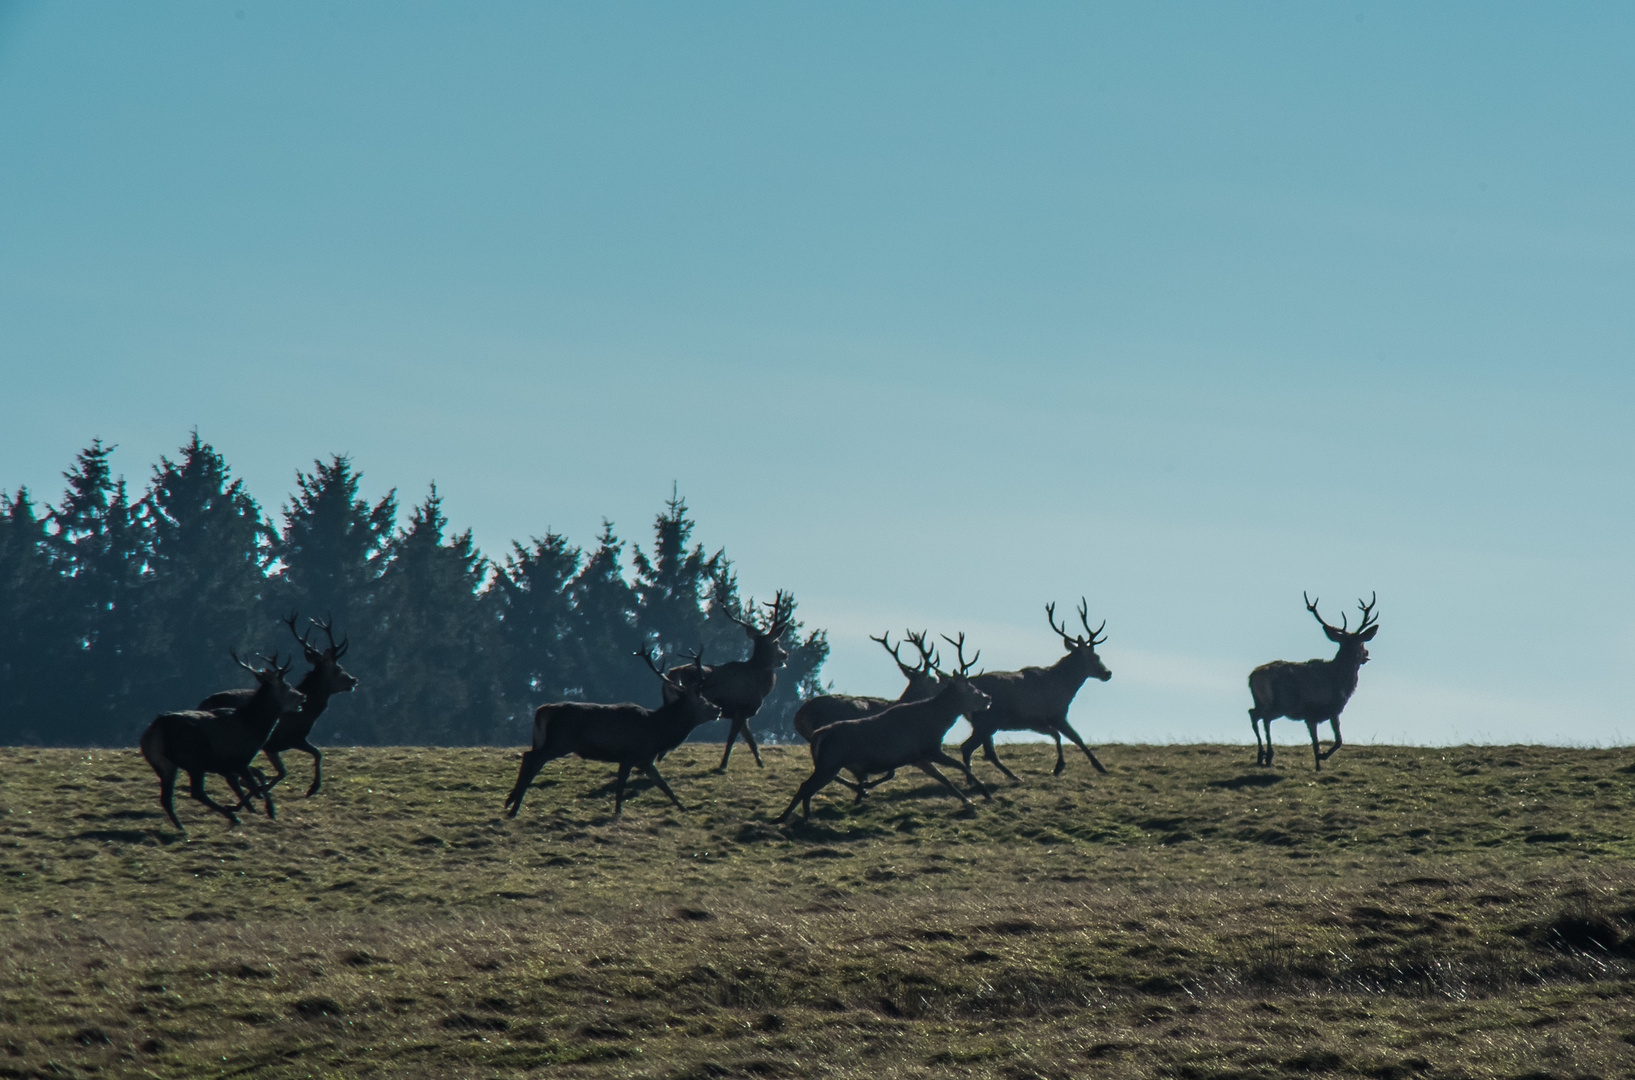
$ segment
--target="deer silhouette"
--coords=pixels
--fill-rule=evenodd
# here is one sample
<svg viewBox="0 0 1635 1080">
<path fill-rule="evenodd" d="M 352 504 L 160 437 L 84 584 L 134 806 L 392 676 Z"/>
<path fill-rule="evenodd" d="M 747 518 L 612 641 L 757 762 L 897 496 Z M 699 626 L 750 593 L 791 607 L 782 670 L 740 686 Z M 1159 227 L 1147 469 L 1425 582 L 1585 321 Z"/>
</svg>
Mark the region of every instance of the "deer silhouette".
<svg viewBox="0 0 1635 1080">
<path fill-rule="evenodd" d="M 614 819 L 621 815 L 627 778 L 633 767 L 644 772 L 679 809 L 686 809 L 657 770 L 655 758 L 679 745 L 695 727 L 719 717 L 719 709 L 700 694 L 697 679 L 686 685 L 673 679 L 657 665 L 645 650 L 636 652 L 675 694 L 656 710 L 630 703 L 610 704 L 567 702 L 542 705 L 535 712 L 532 747 L 523 754 L 516 781 L 505 801 L 506 817 L 515 817 L 530 783 L 546 762 L 574 753 L 583 759 L 618 764 Z M 701 659 L 695 653 L 692 670 L 702 669 Z"/>
<path fill-rule="evenodd" d="M 938 670 L 936 649 L 927 647 L 928 631 L 906 631 L 906 642 L 914 645 L 921 657 L 916 665 L 906 664 L 899 653 L 903 642 L 894 646 L 889 642 L 889 631 L 878 637 L 870 635 L 870 639 L 878 643 L 890 653 L 908 683 L 897 699 L 850 695 L 818 695 L 802 703 L 792 720 L 793 729 L 810 743 L 822 729 L 832 724 L 876 714 L 895 705 L 926 699 L 936 694 L 941 685 L 942 673 Z M 856 782 L 837 777 L 838 782 L 852 788 L 859 802 L 873 784 L 868 783 L 866 774 L 854 774 Z"/>
<path fill-rule="evenodd" d="M 160 780 L 160 804 L 176 828 L 182 829 L 172 802 L 177 770 L 188 772 L 190 797 L 225 816 L 231 824 L 239 824 L 235 811 L 247 805 L 252 795 L 263 797 L 269 818 L 275 813 L 269 792 L 251 766 L 284 711 L 301 708 L 302 694 L 284 679 L 295 660 L 280 666 L 275 658 L 261 657 L 266 666 L 258 670 L 233 653 L 233 660 L 253 673 L 259 685 L 241 705 L 210 710 L 177 711 L 158 715 L 143 732 L 138 746 Z M 214 772 L 224 777 L 240 797 L 239 805 L 230 809 L 214 802 L 203 788 L 204 775 Z"/>
<path fill-rule="evenodd" d="M 747 621 L 727 613 L 729 618 L 743 628 L 752 643 L 751 655 L 745 660 L 710 666 L 678 665 L 668 670 L 663 694 L 666 702 L 679 693 L 677 686 L 700 685 L 704 697 L 719 708 L 721 717 L 731 722 L 718 772 L 725 772 L 736 740 L 741 737 L 751 749 L 758 767 L 763 766 L 757 742 L 748 725 L 775 684 L 777 672 L 788 656 L 779 640 L 792 623 L 793 598 L 780 590 L 772 603 L 760 605 L 770 608 L 769 622 L 764 631 L 756 624 L 752 615 Z M 744 607 L 751 613 L 755 605 L 752 601 Z"/>
<path fill-rule="evenodd" d="M 1342 612 L 1342 627 L 1332 627 L 1318 613 L 1317 602 L 1303 594 L 1307 608 L 1323 628 L 1326 636 L 1339 647 L 1333 659 L 1314 659 L 1302 662 L 1272 661 L 1252 670 L 1247 681 L 1255 703 L 1249 712 L 1257 743 L 1257 765 L 1272 765 L 1274 748 L 1270 736 L 1270 721 L 1282 717 L 1306 722 L 1310 733 L 1316 769 L 1342 745 L 1339 717 L 1357 685 L 1360 667 L 1370 659 L 1365 644 L 1376 635 L 1378 627 L 1377 617 L 1373 614 L 1377 593 L 1366 604 L 1359 600 L 1362 617 L 1358 630 L 1351 631 Z M 1331 725 L 1332 743 L 1327 751 L 1321 750 L 1317 727 L 1326 720 Z M 1261 737 L 1261 724 L 1265 727 L 1264 744 Z"/>
<path fill-rule="evenodd" d="M 261 751 L 275 767 L 276 775 L 266 784 L 269 789 L 288 774 L 279 754 L 297 748 L 313 757 L 313 778 L 305 796 L 310 797 L 318 791 L 321 783 L 321 752 L 309 741 L 312 729 L 333 694 L 349 692 L 355 688 L 358 680 L 340 666 L 339 661 L 349 647 L 348 637 L 337 644 L 332 633 L 333 617 L 324 620 L 309 619 L 310 626 L 304 635 L 296 633 L 297 612 L 282 618 L 302 647 L 306 661 L 313 666 L 296 687 L 304 696 L 304 703 L 282 715 Z M 257 691 L 252 688 L 223 691 L 207 697 L 197 707 L 202 710 L 240 707 Z M 309 640 L 312 627 L 322 630 L 328 639 L 329 647 L 319 650 Z"/>
<path fill-rule="evenodd" d="M 1054 621 L 1054 603 L 1047 604 L 1047 619 L 1068 652 L 1050 667 L 1027 667 L 1017 671 L 984 673 L 973 677 L 973 682 L 993 699 L 987 710 L 970 716 L 972 734 L 961 746 L 963 760 L 968 764 L 976 748 L 981 747 L 987 760 L 1015 782 L 1018 778 L 998 759 L 992 738 L 998 730 L 1030 730 L 1053 737 L 1058 755 L 1053 774 L 1059 775 L 1065 768 L 1062 746 L 1063 735 L 1083 750 L 1092 766 L 1101 774 L 1106 771 L 1066 718 L 1069 706 L 1086 679 L 1109 680 L 1112 675 L 1094 649 L 1105 641 L 1105 621 L 1093 631 L 1088 625 L 1088 604 L 1082 597 L 1078 610 L 1085 634 L 1069 635 L 1065 619 L 1059 627 Z"/>
</svg>

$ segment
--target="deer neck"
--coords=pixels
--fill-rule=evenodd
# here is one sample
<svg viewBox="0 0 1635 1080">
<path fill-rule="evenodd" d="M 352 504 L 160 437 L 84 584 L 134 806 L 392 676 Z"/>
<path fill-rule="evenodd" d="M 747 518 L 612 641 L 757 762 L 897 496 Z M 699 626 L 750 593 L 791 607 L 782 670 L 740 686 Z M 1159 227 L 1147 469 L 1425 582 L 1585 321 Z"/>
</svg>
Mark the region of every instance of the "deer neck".
<svg viewBox="0 0 1635 1080">
<path fill-rule="evenodd" d="M 774 671 L 783 665 L 783 659 L 778 656 L 776 639 L 769 636 L 762 639 L 757 639 L 753 644 L 751 654 L 746 663 L 766 671 Z"/>
<path fill-rule="evenodd" d="M 1327 664 L 1343 687 L 1347 697 L 1355 689 L 1363 660 L 1360 646 L 1348 643 L 1341 644 L 1335 656 Z"/>
<path fill-rule="evenodd" d="M 272 730 L 283 711 L 279 703 L 279 696 L 272 683 L 260 683 L 255 693 L 238 714 L 247 725 L 258 730 L 264 728 L 268 733 Z"/>
<path fill-rule="evenodd" d="M 1070 651 L 1051 666 L 1045 669 L 1053 681 L 1059 684 L 1064 690 L 1069 689 L 1076 691 L 1090 676 L 1089 664 L 1075 652 Z"/>
<path fill-rule="evenodd" d="M 323 712 L 332 693 L 328 688 L 328 682 L 319 668 L 313 667 L 302 679 L 296 688 L 304 695 L 304 703 L 300 710 L 303 715 L 315 717 Z"/>
</svg>

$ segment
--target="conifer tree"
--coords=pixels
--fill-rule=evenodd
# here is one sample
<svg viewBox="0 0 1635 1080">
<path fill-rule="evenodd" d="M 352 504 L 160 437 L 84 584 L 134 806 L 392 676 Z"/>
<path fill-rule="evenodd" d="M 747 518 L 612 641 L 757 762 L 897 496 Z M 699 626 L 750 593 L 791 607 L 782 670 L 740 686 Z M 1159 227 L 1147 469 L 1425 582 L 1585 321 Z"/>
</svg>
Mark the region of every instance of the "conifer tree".
<svg viewBox="0 0 1635 1080">
<path fill-rule="evenodd" d="M 63 616 L 62 580 L 53 568 L 47 551 L 46 521 L 37 514 L 26 488 L 20 488 L 14 498 L 0 491 L 0 744 L 43 743 L 60 721 L 60 682 L 65 676 L 61 658 L 71 654 L 71 637 Z"/>
<path fill-rule="evenodd" d="M 712 635 L 706 629 L 705 599 L 713 577 L 725 558 L 721 551 L 707 558 L 701 544 L 689 550 L 687 544 L 695 523 L 687 517 L 686 502 L 673 491 L 664 513 L 655 518 L 653 555 L 650 559 L 637 545 L 632 558 L 637 573 L 633 589 L 638 613 L 638 625 L 651 645 L 670 657 L 701 648 Z"/>
<path fill-rule="evenodd" d="M 521 724 L 530 724 L 533 706 L 564 699 L 573 685 L 573 657 L 566 640 L 574 623 L 570 585 L 580 565 L 581 552 L 563 537 L 549 531 L 544 538 L 533 538 L 529 547 L 513 542 L 513 552 L 495 574 L 491 592 L 500 609 L 498 614 L 505 670 L 504 691 Z"/>
<path fill-rule="evenodd" d="M 408 524 L 389 544 L 389 561 L 378 582 L 373 633 L 382 644 L 368 685 L 360 671 L 361 717 L 356 721 L 375 743 L 441 744 L 468 745 L 519 740 L 522 734 L 508 722 L 500 686 L 498 627 L 482 594 L 488 574 L 488 562 L 475 547 L 470 530 L 445 540 L 447 522 L 434 484 L 426 500 L 412 511 Z"/>
<path fill-rule="evenodd" d="M 573 685 L 569 687 L 569 695 L 583 700 L 608 703 L 633 702 L 655 706 L 661 700 L 657 681 L 634 653 L 646 643 L 636 621 L 636 593 L 625 580 L 622 565 L 622 542 L 614 534 L 611 522 L 606 521 L 596 549 L 569 585 L 573 619 L 565 650 L 572 657 Z"/>
<path fill-rule="evenodd" d="M 51 511 L 52 530 L 46 545 L 64 582 L 63 605 L 70 627 L 71 652 L 63 657 L 64 691 L 59 710 L 60 726 L 53 740 L 73 745 L 128 745 L 148 719 L 135 711 L 131 697 L 146 677 L 145 661 L 156 652 L 140 617 L 139 595 L 148 558 L 149 538 L 138 510 L 130 505 L 124 478 L 113 478 L 109 462 L 113 448 L 96 439 L 77 455 L 74 468 L 63 475 L 69 484 L 60 505 Z"/>
<path fill-rule="evenodd" d="M 207 694 L 242 681 L 242 674 L 228 657 L 230 647 L 244 653 L 286 651 L 290 644 L 275 619 L 266 570 L 276 536 L 240 480 L 232 479 L 224 458 L 200 438 L 196 429 L 175 463 L 162 455 L 142 503 L 151 532 L 151 576 L 144 589 L 144 615 L 149 624 L 148 636 L 161 659 L 152 675 L 154 708 L 184 708 Z"/>
<path fill-rule="evenodd" d="M 332 613 L 336 626 L 352 636 L 362 654 L 374 643 L 360 639 L 360 630 L 366 639 L 367 607 L 376 582 L 384 568 L 397 514 L 394 488 L 372 506 L 358 496 L 362 474 L 354 470 L 347 455 L 333 455 L 328 463 L 315 460 L 313 473 L 296 472 L 297 491 L 283 511 L 283 530 L 276 546 L 287 602 L 310 614 Z"/>
</svg>

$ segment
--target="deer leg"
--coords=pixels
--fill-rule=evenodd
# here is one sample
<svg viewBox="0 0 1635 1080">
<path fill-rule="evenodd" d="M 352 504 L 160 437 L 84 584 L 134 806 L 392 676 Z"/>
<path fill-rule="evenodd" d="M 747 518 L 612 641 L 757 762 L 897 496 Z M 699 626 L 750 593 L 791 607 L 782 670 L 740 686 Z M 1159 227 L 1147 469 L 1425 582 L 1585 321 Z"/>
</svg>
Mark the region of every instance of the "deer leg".
<svg viewBox="0 0 1635 1080">
<path fill-rule="evenodd" d="M 651 778 L 664 794 L 668 796 L 678 809 L 685 811 L 686 807 L 679 800 L 659 773 L 654 762 L 650 761 L 639 766 L 646 775 Z"/>
<path fill-rule="evenodd" d="M 1064 734 L 1086 754 L 1090 763 L 1098 773 L 1105 774 L 1106 770 L 1066 719 L 1062 718 L 1056 722 L 1056 727 L 1060 733 Z M 1062 771 L 1061 755 L 1060 737 L 1058 735 L 1058 761 L 1057 774 Z"/>
<path fill-rule="evenodd" d="M 1252 729 L 1256 741 L 1257 751 L 1256 766 L 1265 764 L 1265 754 L 1260 731 L 1260 718 L 1252 708 L 1250 714 Z"/>
<path fill-rule="evenodd" d="M 505 799 L 506 816 L 514 818 L 519 810 L 525 792 L 539 771 L 549 758 L 544 748 L 535 748 L 525 752 L 522 756 L 517 779 L 512 790 Z"/>
<path fill-rule="evenodd" d="M 630 764 L 621 764 L 618 769 L 615 794 L 616 804 L 614 819 L 618 819 L 622 813 L 622 805 L 627 777 L 632 767 Z"/>
<path fill-rule="evenodd" d="M 748 720 L 743 721 L 742 733 L 742 737 L 751 750 L 758 768 L 764 768 L 759 750 L 757 741 L 748 725 Z"/>
<path fill-rule="evenodd" d="M 178 819 L 173 806 L 173 800 L 177 769 L 175 765 L 167 761 L 162 771 L 156 766 L 161 786 L 160 793 L 160 802 L 162 808 L 178 830 L 185 832 Z"/>
<path fill-rule="evenodd" d="M 1051 733 L 1053 738 L 1057 755 L 1057 760 L 1053 770 L 1053 775 L 1060 775 L 1065 769 L 1065 761 L 1063 753 L 1061 733 L 1053 729 Z"/>
<path fill-rule="evenodd" d="M 715 771 L 720 772 L 725 772 L 735 743 L 741 731 L 745 730 L 745 721 L 738 719 L 732 719 L 722 758 Z"/>
<path fill-rule="evenodd" d="M 968 765 L 948 755 L 939 749 L 932 759 L 933 761 L 961 769 L 969 784 L 981 793 L 985 799 L 991 799 L 990 789 L 973 775 Z"/>
<path fill-rule="evenodd" d="M 1331 747 L 1321 756 L 1325 759 L 1329 757 L 1342 746 L 1342 740 L 1340 731 L 1340 727 L 1337 717 L 1330 720 L 1333 737 Z"/>
<path fill-rule="evenodd" d="M 206 792 L 203 785 L 204 772 L 189 772 L 190 782 L 189 793 L 192 798 L 210 808 L 224 815 L 232 825 L 240 824 L 239 820 L 233 811 L 213 801 Z"/>
<path fill-rule="evenodd" d="M 313 779 L 306 793 L 306 797 L 310 797 L 319 791 L 321 783 L 321 752 L 311 744 L 309 739 L 305 739 L 294 748 L 311 754 L 313 761 Z"/>
<path fill-rule="evenodd" d="M 973 806 L 967 796 L 962 792 L 928 760 L 912 763 L 922 771 L 933 777 L 941 783 L 951 792 L 966 806 Z"/>
<path fill-rule="evenodd" d="M 1321 753 L 1319 737 L 1317 730 L 1318 721 L 1307 721 L 1312 743 L 1314 758 L 1314 767 L 1316 771 L 1320 771 L 1321 765 L 1321 761 L 1325 755 Z"/>
<path fill-rule="evenodd" d="M 984 755 L 986 759 L 1014 782 L 1020 782 L 1018 777 L 1001 762 L 994 747 L 993 738 L 991 733 L 986 736 L 982 744 Z"/>
<path fill-rule="evenodd" d="M 277 752 L 263 748 L 262 754 L 272 764 L 275 770 L 275 775 L 267 786 L 271 787 L 284 779 L 287 774 L 287 770 Z"/>
<path fill-rule="evenodd" d="M 802 783 L 786 808 L 774 821 L 779 824 L 787 820 L 797 805 L 804 804 L 803 818 L 810 819 L 810 800 L 814 794 L 838 776 L 840 768 L 816 767 L 810 777 Z"/>
</svg>

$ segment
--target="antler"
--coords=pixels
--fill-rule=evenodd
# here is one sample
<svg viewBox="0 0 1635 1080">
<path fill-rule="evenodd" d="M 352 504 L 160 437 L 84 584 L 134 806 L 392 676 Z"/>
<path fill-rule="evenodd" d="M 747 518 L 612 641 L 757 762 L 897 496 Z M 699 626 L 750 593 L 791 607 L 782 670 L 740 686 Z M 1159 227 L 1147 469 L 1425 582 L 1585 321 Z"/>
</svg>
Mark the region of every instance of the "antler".
<svg viewBox="0 0 1635 1080">
<path fill-rule="evenodd" d="M 787 629 L 793 615 L 793 594 L 787 594 L 782 590 L 778 590 L 775 595 L 775 599 L 771 606 L 771 623 L 767 631 L 768 636 L 779 636 Z"/>
<path fill-rule="evenodd" d="M 920 665 L 915 670 L 925 675 L 938 670 L 938 658 L 934 647 L 928 650 L 926 646 L 926 641 L 929 635 L 929 630 L 924 630 L 917 634 L 911 631 L 905 631 L 908 641 L 915 646 L 921 657 Z"/>
<path fill-rule="evenodd" d="M 892 654 L 897 665 L 904 676 L 908 677 L 915 673 L 918 669 L 907 664 L 900 658 L 901 641 L 895 647 L 889 643 L 889 631 L 878 637 L 869 634 L 869 639 L 875 641 L 888 650 Z"/>
<path fill-rule="evenodd" d="M 1311 600 L 1303 590 L 1302 595 L 1308 610 L 1326 630 L 1334 630 L 1338 632 L 1345 632 L 1345 616 L 1342 612 L 1342 628 L 1334 628 L 1322 618 L 1317 609 L 1318 601 Z"/>
<path fill-rule="evenodd" d="M 1359 597 L 1359 606 L 1362 612 L 1362 620 L 1359 626 L 1358 634 L 1366 630 L 1371 626 L 1378 623 L 1378 616 L 1373 614 L 1373 609 L 1377 601 L 1377 591 L 1372 593 L 1369 601 L 1365 605 Z"/>
<path fill-rule="evenodd" d="M 333 619 L 332 612 L 326 612 L 326 617 L 323 621 L 315 618 L 309 620 L 313 625 L 324 632 L 330 643 L 328 651 L 334 659 L 339 659 L 347 650 L 349 643 L 349 635 L 344 636 L 341 642 L 337 644 L 332 634 Z"/>
<path fill-rule="evenodd" d="M 980 655 L 979 649 L 970 660 L 966 661 L 963 656 L 963 646 L 966 636 L 964 632 L 960 632 L 957 639 L 949 638 L 945 635 L 941 635 L 945 641 L 956 647 L 957 658 L 959 666 L 956 675 L 960 677 L 967 677 L 971 668 L 975 665 Z"/>
<path fill-rule="evenodd" d="M 310 627 L 304 634 L 296 632 L 296 626 L 299 616 L 297 611 L 292 610 L 288 615 L 280 619 L 288 626 L 291 633 L 302 646 L 304 652 L 310 655 L 316 652 L 309 643 Z"/>
<path fill-rule="evenodd" d="M 1105 642 L 1105 637 L 1098 638 L 1107 623 L 1105 619 L 1094 631 L 1089 627 L 1087 615 L 1088 607 L 1086 598 L 1081 596 L 1081 602 L 1078 608 L 1081 621 L 1088 635 L 1087 642 L 1093 646 Z"/>
</svg>

